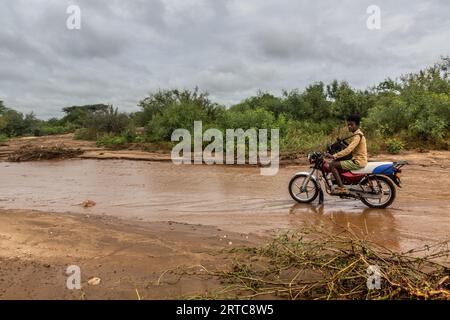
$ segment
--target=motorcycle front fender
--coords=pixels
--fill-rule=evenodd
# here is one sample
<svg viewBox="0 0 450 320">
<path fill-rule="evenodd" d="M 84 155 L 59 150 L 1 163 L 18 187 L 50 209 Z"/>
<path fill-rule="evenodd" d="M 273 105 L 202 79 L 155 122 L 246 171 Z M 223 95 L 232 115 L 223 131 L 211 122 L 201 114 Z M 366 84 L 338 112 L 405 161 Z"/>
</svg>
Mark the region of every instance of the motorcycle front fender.
<svg viewBox="0 0 450 320">
<path fill-rule="evenodd" d="M 316 176 L 311 174 L 311 172 L 298 172 L 293 176 L 302 176 L 307 175 L 305 176 L 310 176 L 310 177 L 313 181 L 317 182 L 320 188 L 320 186 L 319 182 Z"/>
</svg>

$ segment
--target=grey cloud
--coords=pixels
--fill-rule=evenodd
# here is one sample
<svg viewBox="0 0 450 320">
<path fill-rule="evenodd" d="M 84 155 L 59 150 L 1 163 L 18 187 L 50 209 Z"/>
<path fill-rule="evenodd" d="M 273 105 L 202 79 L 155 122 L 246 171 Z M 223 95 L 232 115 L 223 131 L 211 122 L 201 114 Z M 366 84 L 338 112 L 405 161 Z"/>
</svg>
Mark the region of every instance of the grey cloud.
<svg viewBox="0 0 450 320">
<path fill-rule="evenodd" d="M 382 12 L 382 30 L 371 31 L 366 28 L 366 9 L 373 1 L 346 0 L 338 3 L 330 0 L 307 1 L 209 0 L 129 0 L 74 0 L 70 1 L 48 0 L 1 0 L 0 22 L 0 99 L 10 106 L 25 112 L 33 110 L 41 117 L 59 116 L 62 106 L 102 102 L 114 104 L 127 111 L 136 111 L 137 102 L 154 89 L 175 87 L 192 88 L 196 86 L 208 91 L 214 99 L 226 104 L 235 103 L 260 89 L 276 93 L 283 89 L 302 88 L 314 81 L 346 80 L 353 86 L 364 88 L 384 79 L 417 70 L 437 61 L 441 55 L 450 55 L 450 21 L 447 16 L 450 6 L 449 1 L 439 0 L 431 2 L 377 0 Z M 69 4 L 78 4 L 82 12 L 82 29 L 77 31 L 66 30 L 66 9 Z"/>
<path fill-rule="evenodd" d="M 357 64 L 359 58 L 360 64 L 375 60 L 378 56 L 364 47 L 349 43 L 339 37 L 326 35 L 314 35 L 303 33 L 299 33 L 287 32 L 282 29 L 277 31 L 266 31 L 255 36 L 255 41 L 260 47 L 263 53 L 270 58 L 287 61 L 298 60 L 317 61 L 347 64 Z"/>
</svg>

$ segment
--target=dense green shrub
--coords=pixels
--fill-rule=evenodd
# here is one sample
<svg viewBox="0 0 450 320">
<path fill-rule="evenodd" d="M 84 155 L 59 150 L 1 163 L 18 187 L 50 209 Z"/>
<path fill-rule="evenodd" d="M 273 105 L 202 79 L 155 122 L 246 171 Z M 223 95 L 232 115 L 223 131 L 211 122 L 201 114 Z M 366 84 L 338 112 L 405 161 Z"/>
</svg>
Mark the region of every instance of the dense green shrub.
<svg viewBox="0 0 450 320">
<path fill-rule="evenodd" d="M 114 108 L 113 106 L 109 106 L 106 110 L 103 110 L 95 112 L 87 119 L 83 123 L 83 127 L 90 129 L 99 133 L 104 133 L 119 134 L 127 128 L 130 124 L 130 117 L 125 113 L 118 112 L 118 108 Z"/>
<path fill-rule="evenodd" d="M 138 112 L 134 115 L 135 125 L 138 126 L 145 126 L 157 115 L 161 115 L 168 107 L 179 106 L 191 106 L 195 105 L 199 109 L 205 112 L 208 119 L 213 120 L 222 109 L 222 107 L 216 103 L 214 103 L 208 98 L 208 94 L 204 92 L 199 92 L 198 88 L 196 88 L 192 91 L 186 90 L 160 90 L 152 94 L 140 101 L 138 105 L 142 108 L 142 111 Z"/>
<path fill-rule="evenodd" d="M 70 133 L 75 131 L 75 127 L 74 126 L 70 124 L 62 125 L 50 125 L 46 123 L 43 123 L 34 130 L 34 135 L 37 136 L 55 135 L 62 134 Z"/>
<path fill-rule="evenodd" d="M 101 136 L 105 134 L 118 135 L 125 131 L 131 124 L 130 117 L 125 113 L 119 112 L 117 108 L 113 108 L 112 106 L 108 106 L 108 108 L 98 111 L 94 112 L 87 118 L 82 122 L 82 128 L 75 131 L 75 139 L 88 140 L 97 140 Z"/>
<path fill-rule="evenodd" d="M 87 128 L 79 128 L 81 129 L 77 129 L 74 134 L 74 139 L 79 140 L 96 140 L 97 138 L 97 132 Z"/>
<path fill-rule="evenodd" d="M 370 109 L 368 115 L 363 121 L 368 134 L 384 138 L 400 135 L 411 145 L 425 144 L 435 147 L 440 147 L 446 144 L 449 138 L 450 120 L 450 82 L 446 73 L 437 71 L 447 68 L 439 64 L 417 74 L 413 74 L 403 77 L 395 86 L 391 84 L 388 88 L 392 88 L 379 93 L 374 107 Z"/>
<path fill-rule="evenodd" d="M 363 121 L 363 126 L 366 130 L 368 136 L 372 135 L 373 136 L 380 132 L 382 136 L 391 136 L 399 132 L 404 129 L 407 129 L 411 121 L 412 114 L 411 113 L 406 102 L 398 96 L 385 96 L 380 98 L 380 99 L 376 104 L 369 112 L 368 116 Z"/>
<path fill-rule="evenodd" d="M 207 111 L 200 106 L 191 102 L 192 103 L 173 104 L 165 108 L 161 113 L 155 114 L 146 127 L 146 137 L 152 142 L 164 140 L 168 142 L 171 138 L 172 132 L 176 129 L 182 128 L 193 132 L 194 121 L 201 121 L 205 123 L 208 121 Z"/>
<path fill-rule="evenodd" d="M 223 129 L 229 129 L 227 128 L 235 129 L 240 128 L 244 130 L 251 128 L 264 128 L 268 129 L 273 128 L 276 122 L 276 119 L 272 112 L 269 111 L 262 108 L 258 108 L 256 109 L 244 109 L 243 111 L 235 109 L 230 110 L 222 114 L 217 121 L 219 127 Z"/>
<path fill-rule="evenodd" d="M 84 126 L 86 121 L 95 113 L 99 113 L 106 112 L 111 107 L 105 104 L 93 104 L 95 105 L 90 105 L 76 106 L 66 107 L 62 109 L 65 115 L 60 121 L 59 119 L 59 124 L 64 125 L 68 123 L 73 124 L 76 128 L 80 128 Z"/>
<path fill-rule="evenodd" d="M 392 139 L 388 139 L 386 143 L 388 153 L 395 154 L 401 153 L 399 152 L 402 151 L 404 147 L 404 143 L 400 140 L 395 138 L 390 138 Z"/>
<path fill-rule="evenodd" d="M 5 108 L 0 115 L 0 134 L 3 134 L 9 137 L 15 137 L 27 135 L 33 135 L 35 130 L 38 128 L 39 122 L 33 113 L 26 114 L 25 116 L 21 113 L 17 111 L 11 109 Z"/>
<path fill-rule="evenodd" d="M 101 146 L 111 148 L 123 147 L 125 145 L 129 142 L 125 136 L 116 136 L 108 134 L 106 134 L 102 136 L 96 141 L 97 146 Z"/>
<path fill-rule="evenodd" d="M 285 153 L 290 153 L 315 151 L 319 151 L 325 149 L 326 145 L 332 142 L 335 138 L 333 134 L 331 134 L 332 129 L 332 125 L 324 122 L 298 121 L 288 121 L 284 129 L 285 130 L 280 130 L 281 139 L 280 140 L 280 149 Z"/>
</svg>

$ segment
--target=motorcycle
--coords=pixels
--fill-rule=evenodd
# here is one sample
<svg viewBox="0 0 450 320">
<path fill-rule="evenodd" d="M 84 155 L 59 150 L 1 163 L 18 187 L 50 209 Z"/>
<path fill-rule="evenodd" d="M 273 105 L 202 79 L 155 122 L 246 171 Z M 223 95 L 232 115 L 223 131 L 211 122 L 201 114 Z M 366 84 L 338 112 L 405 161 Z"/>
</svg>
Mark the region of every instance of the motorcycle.
<svg viewBox="0 0 450 320">
<path fill-rule="evenodd" d="M 323 184 L 326 192 L 332 196 L 338 196 L 344 199 L 354 199 L 359 200 L 367 206 L 371 208 L 385 208 L 391 205 L 394 201 L 396 197 L 396 185 L 401 189 L 401 168 L 407 164 L 407 161 L 389 162 L 368 162 L 367 166 L 361 169 L 353 171 L 339 171 L 342 180 L 349 193 L 335 195 L 332 191 L 337 184 L 325 158 L 325 154 L 318 152 L 313 152 L 308 155 L 308 159 L 311 165 L 312 172 L 299 172 L 294 175 L 289 184 L 289 192 L 292 198 L 300 203 L 312 203 L 319 195 L 319 204 L 322 204 L 324 200 L 324 193 L 321 184 Z"/>
</svg>

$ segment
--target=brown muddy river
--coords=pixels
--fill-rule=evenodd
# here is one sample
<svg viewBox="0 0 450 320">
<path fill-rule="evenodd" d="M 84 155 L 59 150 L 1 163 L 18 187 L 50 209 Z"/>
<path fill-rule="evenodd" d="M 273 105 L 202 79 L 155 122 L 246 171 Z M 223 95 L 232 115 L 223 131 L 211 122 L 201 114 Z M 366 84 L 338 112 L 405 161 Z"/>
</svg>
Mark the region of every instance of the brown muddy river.
<svg viewBox="0 0 450 320">
<path fill-rule="evenodd" d="M 69 212 L 108 215 L 152 221 L 172 221 L 216 226 L 220 229 L 244 233 L 269 234 L 281 229 L 295 229 L 307 225 L 322 225 L 332 230 L 340 230 L 339 226 L 349 226 L 356 232 L 394 249 L 408 249 L 422 244 L 447 239 L 450 235 L 450 175 L 448 170 L 410 166 L 405 169 L 403 175 L 404 188 L 398 190 L 397 199 L 391 208 L 382 210 L 369 209 L 358 201 L 338 199 L 325 195 L 325 206 L 296 204 L 290 197 L 287 188 L 289 180 L 295 172 L 309 170 L 308 168 L 294 166 L 282 168 L 276 176 L 261 176 L 258 168 L 253 167 L 192 165 L 176 166 L 171 163 L 157 162 L 110 160 L 75 160 L 20 163 L 0 163 L 0 207 L 7 209 L 33 209 L 52 212 Z M 90 208 L 84 208 L 79 204 L 88 199 L 95 201 L 96 205 Z"/>
</svg>

